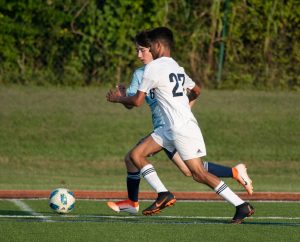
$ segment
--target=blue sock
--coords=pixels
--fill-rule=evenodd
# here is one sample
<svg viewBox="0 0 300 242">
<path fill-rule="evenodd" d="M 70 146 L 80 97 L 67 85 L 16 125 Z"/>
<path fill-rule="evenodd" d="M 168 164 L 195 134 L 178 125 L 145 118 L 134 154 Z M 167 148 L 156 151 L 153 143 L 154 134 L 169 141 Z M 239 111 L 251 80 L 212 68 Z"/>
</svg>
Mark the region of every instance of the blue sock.
<svg viewBox="0 0 300 242">
<path fill-rule="evenodd" d="M 136 172 L 132 173 L 133 172 L 128 172 L 127 175 L 127 187 L 128 197 L 131 201 L 138 202 L 139 187 L 140 181 L 140 172 Z"/>
<path fill-rule="evenodd" d="M 204 162 L 204 166 L 207 171 L 212 174 L 218 177 L 228 177 L 232 178 L 233 176 L 232 168 L 230 167 L 220 165 L 205 161 Z"/>
</svg>

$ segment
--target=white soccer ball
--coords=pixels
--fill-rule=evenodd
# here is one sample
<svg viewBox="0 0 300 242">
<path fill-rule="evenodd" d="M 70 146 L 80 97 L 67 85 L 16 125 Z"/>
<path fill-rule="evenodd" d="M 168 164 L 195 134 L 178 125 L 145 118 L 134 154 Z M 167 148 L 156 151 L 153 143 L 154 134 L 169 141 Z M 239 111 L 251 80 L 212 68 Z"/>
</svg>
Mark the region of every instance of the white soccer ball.
<svg viewBox="0 0 300 242">
<path fill-rule="evenodd" d="M 50 194 L 49 201 L 49 205 L 51 209 L 58 213 L 63 213 L 61 214 L 68 213 L 74 209 L 75 202 L 75 198 L 73 192 L 65 188 L 56 188 L 58 189 L 54 189 Z"/>
</svg>

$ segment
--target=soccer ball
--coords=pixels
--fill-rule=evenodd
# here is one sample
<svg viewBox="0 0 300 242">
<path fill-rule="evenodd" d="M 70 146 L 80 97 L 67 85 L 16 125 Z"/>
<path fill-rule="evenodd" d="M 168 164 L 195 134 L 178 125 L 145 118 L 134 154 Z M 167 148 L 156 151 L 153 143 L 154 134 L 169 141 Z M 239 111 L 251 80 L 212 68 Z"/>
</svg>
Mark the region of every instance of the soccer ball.
<svg viewBox="0 0 300 242">
<path fill-rule="evenodd" d="M 54 189 L 50 194 L 49 203 L 50 208 L 56 212 L 61 214 L 68 213 L 74 209 L 75 201 L 74 193 L 65 188 L 56 188 L 58 189 Z"/>
</svg>

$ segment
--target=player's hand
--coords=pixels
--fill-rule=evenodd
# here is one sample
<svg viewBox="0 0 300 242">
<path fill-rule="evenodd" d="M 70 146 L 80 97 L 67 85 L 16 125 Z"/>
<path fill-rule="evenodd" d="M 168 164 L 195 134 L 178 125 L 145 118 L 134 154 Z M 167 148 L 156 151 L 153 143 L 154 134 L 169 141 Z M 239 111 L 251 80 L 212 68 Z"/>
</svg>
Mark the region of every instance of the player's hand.
<svg viewBox="0 0 300 242">
<path fill-rule="evenodd" d="M 117 85 L 116 86 L 117 90 L 120 92 L 121 96 L 125 97 L 126 95 L 126 85 L 121 83 Z"/>
<path fill-rule="evenodd" d="M 110 90 L 106 95 L 106 97 L 107 101 L 112 102 L 118 102 L 119 98 L 120 96 L 121 98 L 121 95 L 119 91 L 118 90 L 116 91 Z"/>
</svg>

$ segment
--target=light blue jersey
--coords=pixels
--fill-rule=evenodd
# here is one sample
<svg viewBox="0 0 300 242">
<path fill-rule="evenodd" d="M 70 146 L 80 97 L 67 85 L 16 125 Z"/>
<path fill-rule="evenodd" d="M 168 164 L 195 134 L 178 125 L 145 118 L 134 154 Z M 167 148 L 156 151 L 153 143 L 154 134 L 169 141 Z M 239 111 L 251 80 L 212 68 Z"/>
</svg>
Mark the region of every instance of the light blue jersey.
<svg viewBox="0 0 300 242">
<path fill-rule="evenodd" d="M 152 116 L 152 120 L 153 128 L 155 129 L 164 125 L 165 123 L 163 119 L 162 113 L 160 108 L 154 95 L 154 93 L 152 90 L 146 95 L 145 99 L 151 110 Z M 130 86 L 127 88 L 126 92 L 127 96 L 134 96 L 137 92 L 139 86 L 143 78 L 144 71 L 146 66 L 142 66 L 134 71 Z"/>
</svg>

